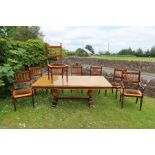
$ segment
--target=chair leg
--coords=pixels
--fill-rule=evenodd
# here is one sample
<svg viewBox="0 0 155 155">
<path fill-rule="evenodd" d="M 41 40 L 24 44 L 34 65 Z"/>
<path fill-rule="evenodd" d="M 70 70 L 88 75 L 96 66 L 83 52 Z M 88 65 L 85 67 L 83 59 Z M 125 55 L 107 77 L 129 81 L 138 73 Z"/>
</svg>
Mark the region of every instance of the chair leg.
<svg viewBox="0 0 155 155">
<path fill-rule="evenodd" d="M 32 103 L 34 109 L 34 94 L 32 94 Z"/>
<path fill-rule="evenodd" d="M 14 98 L 12 98 L 12 102 L 14 107 L 14 111 L 16 111 L 16 99 Z"/>
<path fill-rule="evenodd" d="M 46 94 L 48 94 L 48 89 L 46 89 Z"/>
<path fill-rule="evenodd" d="M 140 112 L 142 108 L 143 97 L 142 95 L 140 102 Z"/>
<path fill-rule="evenodd" d="M 138 102 L 138 96 L 136 99 L 136 105 Z"/>
<path fill-rule="evenodd" d="M 113 92 L 113 87 L 112 89 L 112 94 Z"/>
<path fill-rule="evenodd" d="M 116 93 L 115 97 L 117 100 L 117 95 L 118 89 L 116 89 Z"/>
<path fill-rule="evenodd" d="M 37 95 L 36 90 L 35 88 L 34 91 L 35 97 Z"/>
<path fill-rule="evenodd" d="M 123 108 L 124 98 L 123 94 L 121 97 L 121 104 L 122 102 L 121 107 L 122 108 Z"/>
<path fill-rule="evenodd" d="M 122 96 L 120 92 L 120 100 L 119 100 L 121 103 L 121 98 Z"/>
<path fill-rule="evenodd" d="M 105 97 L 107 94 L 107 90 L 105 90 Z"/>
<path fill-rule="evenodd" d="M 100 90 L 99 89 L 98 94 L 100 94 Z"/>
</svg>

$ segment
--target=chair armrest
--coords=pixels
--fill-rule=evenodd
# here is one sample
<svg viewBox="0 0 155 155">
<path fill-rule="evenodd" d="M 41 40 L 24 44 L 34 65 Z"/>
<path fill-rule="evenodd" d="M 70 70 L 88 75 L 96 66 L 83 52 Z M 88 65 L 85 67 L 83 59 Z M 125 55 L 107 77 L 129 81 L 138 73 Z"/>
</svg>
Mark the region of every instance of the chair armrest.
<svg viewBox="0 0 155 155">
<path fill-rule="evenodd" d="M 142 92 L 144 92 L 146 85 L 145 83 L 143 86 L 141 82 L 139 82 L 139 88 L 140 88 Z"/>
</svg>

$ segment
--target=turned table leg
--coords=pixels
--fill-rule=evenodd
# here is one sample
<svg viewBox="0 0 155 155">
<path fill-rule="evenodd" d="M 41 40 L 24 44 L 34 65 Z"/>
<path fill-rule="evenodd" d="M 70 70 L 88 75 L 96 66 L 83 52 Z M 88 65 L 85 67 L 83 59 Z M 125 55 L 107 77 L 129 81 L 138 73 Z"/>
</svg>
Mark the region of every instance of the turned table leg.
<svg viewBox="0 0 155 155">
<path fill-rule="evenodd" d="M 87 94 L 88 96 L 88 106 L 91 107 L 93 106 L 93 99 L 92 101 L 93 91 L 92 90 L 88 90 Z"/>
<path fill-rule="evenodd" d="M 56 107 L 58 100 L 58 90 L 56 89 L 52 89 L 52 97 L 53 95 L 52 103 L 52 107 Z"/>
</svg>

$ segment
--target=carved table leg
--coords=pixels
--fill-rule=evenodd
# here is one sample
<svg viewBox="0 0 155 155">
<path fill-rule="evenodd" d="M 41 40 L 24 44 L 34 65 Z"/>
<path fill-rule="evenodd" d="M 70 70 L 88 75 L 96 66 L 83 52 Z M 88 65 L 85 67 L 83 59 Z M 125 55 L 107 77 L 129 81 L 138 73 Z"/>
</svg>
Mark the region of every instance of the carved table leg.
<svg viewBox="0 0 155 155">
<path fill-rule="evenodd" d="M 56 89 L 52 89 L 52 94 L 53 98 L 52 103 L 52 107 L 56 107 L 58 100 L 58 90 Z"/>
<path fill-rule="evenodd" d="M 91 107 L 93 106 L 93 99 L 92 101 L 93 91 L 92 90 L 88 90 L 87 94 L 88 96 L 88 106 Z"/>
</svg>

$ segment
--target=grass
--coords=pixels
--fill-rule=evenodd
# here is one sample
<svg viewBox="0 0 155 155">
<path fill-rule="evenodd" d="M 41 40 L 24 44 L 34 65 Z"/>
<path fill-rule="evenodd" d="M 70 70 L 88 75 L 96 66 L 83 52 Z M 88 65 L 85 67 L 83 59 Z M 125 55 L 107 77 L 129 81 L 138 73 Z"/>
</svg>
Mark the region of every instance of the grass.
<svg viewBox="0 0 155 155">
<path fill-rule="evenodd" d="M 91 56 L 91 58 L 95 58 L 109 60 L 123 60 L 132 61 L 136 61 L 151 62 L 155 62 L 155 58 L 150 57 L 152 58 L 148 57 L 143 57 L 129 56 L 121 56 L 115 55 L 117 56 Z"/>
<path fill-rule="evenodd" d="M 18 111 L 14 112 L 11 102 L 12 102 L 10 98 L 0 99 L 0 128 L 79 128 L 111 128 L 148 128 L 155 128 L 155 116 L 154 118 L 155 110 L 155 99 L 147 97 L 144 97 L 144 101 L 141 113 L 139 110 L 139 103 L 135 104 L 135 98 L 126 98 L 125 101 L 124 108 L 121 110 L 119 101 L 115 99 L 114 94 L 112 94 L 110 90 L 105 98 L 103 90 L 98 96 L 97 91 L 96 91 L 93 99 L 94 103 L 94 108 L 89 109 L 86 104 L 86 100 L 60 100 L 56 108 L 51 108 L 51 98 L 50 94 L 51 93 L 47 94 L 43 91 L 37 93 L 35 100 L 35 108 L 32 107 L 32 103 L 30 98 L 20 99 L 17 102 L 17 110 Z M 73 91 L 72 95 L 73 94 L 77 95 L 81 95 L 81 91 Z M 70 94 L 70 91 L 65 91 L 64 94 Z"/>
</svg>

